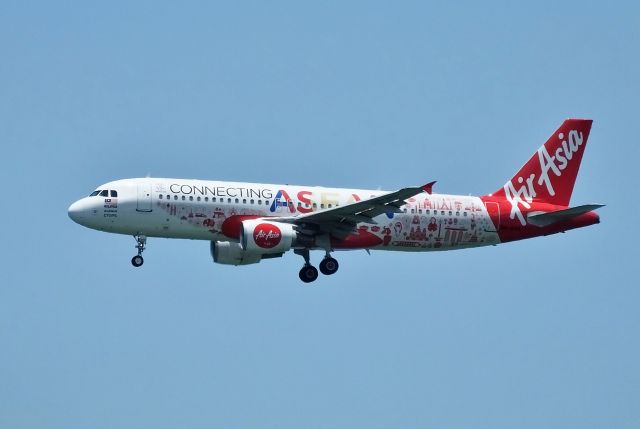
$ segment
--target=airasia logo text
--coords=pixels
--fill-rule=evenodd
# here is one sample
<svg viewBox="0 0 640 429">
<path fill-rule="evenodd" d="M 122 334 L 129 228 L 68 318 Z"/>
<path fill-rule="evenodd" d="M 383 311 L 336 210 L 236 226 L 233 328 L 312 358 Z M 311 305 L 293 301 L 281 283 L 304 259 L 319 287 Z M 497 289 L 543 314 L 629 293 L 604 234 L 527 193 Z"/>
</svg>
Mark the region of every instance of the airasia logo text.
<svg viewBox="0 0 640 429">
<path fill-rule="evenodd" d="M 262 248 L 269 249 L 274 247 L 278 245 L 282 238 L 282 234 L 280 229 L 276 226 L 272 224 L 266 223 L 261 223 L 256 226 L 253 232 L 254 241 L 256 245 Z"/>
<path fill-rule="evenodd" d="M 514 185 L 512 179 L 504 185 L 504 189 L 507 199 L 511 204 L 510 218 L 513 219 L 517 217 L 521 224 L 526 226 L 526 221 L 521 211 L 521 206 L 529 209 L 533 200 L 537 194 L 536 190 L 538 186 L 544 185 L 549 195 L 554 197 L 555 193 L 549 172 L 551 171 L 556 177 L 560 177 L 567 166 L 584 141 L 582 133 L 572 129 L 568 134 L 568 138 L 564 140 L 564 134 L 559 132 L 558 137 L 562 142 L 553 155 L 549 154 L 546 147 L 542 146 L 537 152 L 541 171 L 539 177 L 532 173 L 525 179 L 521 177 L 517 178 L 518 188 Z"/>
</svg>

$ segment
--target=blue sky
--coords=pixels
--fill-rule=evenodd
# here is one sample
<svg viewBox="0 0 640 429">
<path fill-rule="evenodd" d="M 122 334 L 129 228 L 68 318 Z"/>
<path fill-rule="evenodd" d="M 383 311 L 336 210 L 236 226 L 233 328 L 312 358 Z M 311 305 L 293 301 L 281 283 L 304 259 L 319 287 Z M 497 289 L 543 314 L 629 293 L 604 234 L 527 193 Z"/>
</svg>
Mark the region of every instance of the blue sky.
<svg viewBox="0 0 640 429">
<path fill-rule="evenodd" d="M 0 126 L 3 237 L 0 291 L 0 428 L 118 427 L 333 428 L 367 427 L 532 428 L 548 427 L 635 428 L 640 424 L 640 360 L 637 273 L 637 194 L 640 9 L 634 2 L 537 2 L 525 6 L 504 2 L 347 2 L 323 3 L 108 2 L 104 4 L 5 1 L 0 7 Z M 347 252 L 338 254 L 340 273 L 305 286 L 296 278 L 302 259 L 294 255 L 243 268 L 213 265 L 206 242 L 150 239 L 143 269 L 131 268 L 134 239 L 85 229 L 67 219 L 66 207 L 102 183 L 119 178 L 157 176 L 390 189 L 437 180 L 436 192 L 483 195 L 500 187 L 567 116 L 595 119 L 572 203 L 604 203 L 601 225 L 539 239 L 460 252 L 419 254 Z"/>
</svg>

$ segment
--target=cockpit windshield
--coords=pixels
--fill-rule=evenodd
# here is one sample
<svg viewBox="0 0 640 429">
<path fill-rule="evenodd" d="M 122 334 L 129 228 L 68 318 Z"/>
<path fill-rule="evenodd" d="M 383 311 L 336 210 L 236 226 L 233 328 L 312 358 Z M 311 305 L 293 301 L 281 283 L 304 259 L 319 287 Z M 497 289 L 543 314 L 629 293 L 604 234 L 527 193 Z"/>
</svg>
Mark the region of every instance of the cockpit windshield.
<svg viewBox="0 0 640 429">
<path fill-rule="evenodd" d="M 92 192 L 89 196 L 89 197 L 98 196 L 98 195 L 102 197 L 109 197 L 109 193 L 112 199 L 113 198 L 117 198 L 118 194 L 116 190 L 97 190 Z"/>
</svg>

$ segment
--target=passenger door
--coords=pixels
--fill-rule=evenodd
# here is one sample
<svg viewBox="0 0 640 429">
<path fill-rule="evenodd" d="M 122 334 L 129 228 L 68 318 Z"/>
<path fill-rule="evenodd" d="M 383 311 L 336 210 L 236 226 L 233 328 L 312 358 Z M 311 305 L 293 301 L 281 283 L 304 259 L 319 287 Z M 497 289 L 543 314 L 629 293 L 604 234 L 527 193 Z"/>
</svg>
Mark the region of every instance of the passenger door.
<svg viewBox="0 0 640 429">
<path fill-rule="evenodd" d="M 152 210 L 151 183 L 139 183 L 137 190 L 137 211 L 142 212 L 151 212 Z"/>
</svg>

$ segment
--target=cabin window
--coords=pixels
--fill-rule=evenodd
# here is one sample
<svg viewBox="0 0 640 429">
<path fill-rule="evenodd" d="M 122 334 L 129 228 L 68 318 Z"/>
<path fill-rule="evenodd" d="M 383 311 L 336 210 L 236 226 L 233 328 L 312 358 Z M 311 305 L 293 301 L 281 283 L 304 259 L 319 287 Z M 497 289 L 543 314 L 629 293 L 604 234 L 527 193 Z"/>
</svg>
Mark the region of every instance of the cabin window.
<svg viewBox="0 0 640 429">
<path fill-rule="evenodd" d="M 314 202 L 313 204 L 313 208 L 316 209 L 317 207 L 317 203 Z"/>
<path fill-rule="evenodd" d="M 467 216 L 467 212 L 464 212 L 463 215 L 466 216 Z"/>
<path fill-rule="evenodd" d="M 228 198 L 227 201 L 229 204 L 233 201 L 232 200 L 231 198 Z"/>
<path fill-rule="evenodd" d="M 328 204 L 328 208 L 332 208 L 332 204 Z"/>
<path fill-rule="evenodd" d="M 108 194 L 108 190 L 104 190 L 100 192 L 100 196 L 104 197 L 108 197 L 109 196 Z"/>
<path fill-rule="evenodd" d="M 320 208 L 323 209 L 324 209 L 324 203 L 321 203 Z"/>
<path fill-rule="evenodd" d="M 419 209 L 418 212 L 420 214 L 424 213 L 423 212 L 422 209 Z"/>
<path fill-rule="evenodd" d="M 186 197 L 183 195 L 181 199 L 184 201 L 185 199 L 186 201 Z"/>
<path fill-rule="evenodd" d="M 111 190 L 110 192 L 110 196 L 113 198 L 117 198 L 118 196 L 118 194 L 116 190 Z"/>
<path fill-rule="evenodd" d="M 245 199 L 242 200 L 244 205 L 245 203 L 246 205 L 247 200 Z"/>
<path fill-rule="evenodd" d="M 268 206 L 269 204 L 269 200 L 265 200 L 265 203 L 264 204 Z"/>
<path fill-rule="evenodd" d="M 252 200 L 251 198 L 250 203 L 252 206 L 255 202 L 255 200 L 253 199 Z"/>
<path fill-rule="evenodd" d="M 450 211 L 448 213 L 450 217 L 452 215 L 452 211 Z"/>
<path fill-rule="evenodd" d="M 426 214 L 430 214 L 430 210 L 428 208 L 426 211 Z"/>
<path fill-rule="evenodd" d="M 93 192 L 89 195 L 90 197 L 98 195 L 101 191 L 99 190 L 97 190 Z"/>
<path fill-rule="evenodd" d="M 159 196 L 159 199 L 163 199 L 163 195 L 161 193 Z"/>
<path fill-rule="evenodd" d="M 178 200 L 178 196 L 176 195 L 174 195 L 174 200 Z"/>
<path fill-rule="evenodd" d="M 237 198 L 235 198 L 235 202 L 236 204 L 239 203 L 239 199 Z"/>
<path fill-rule="evenodd" d="M 460 212 L 458 210 L 456 213 L 456 216 L 460 216 Z"/>
<path fill-rule="evenodd" d="M 216 197 L 212 197 L 211 201 L 212 199 L 212 202 L 216 202 Z"/>
</svg>

